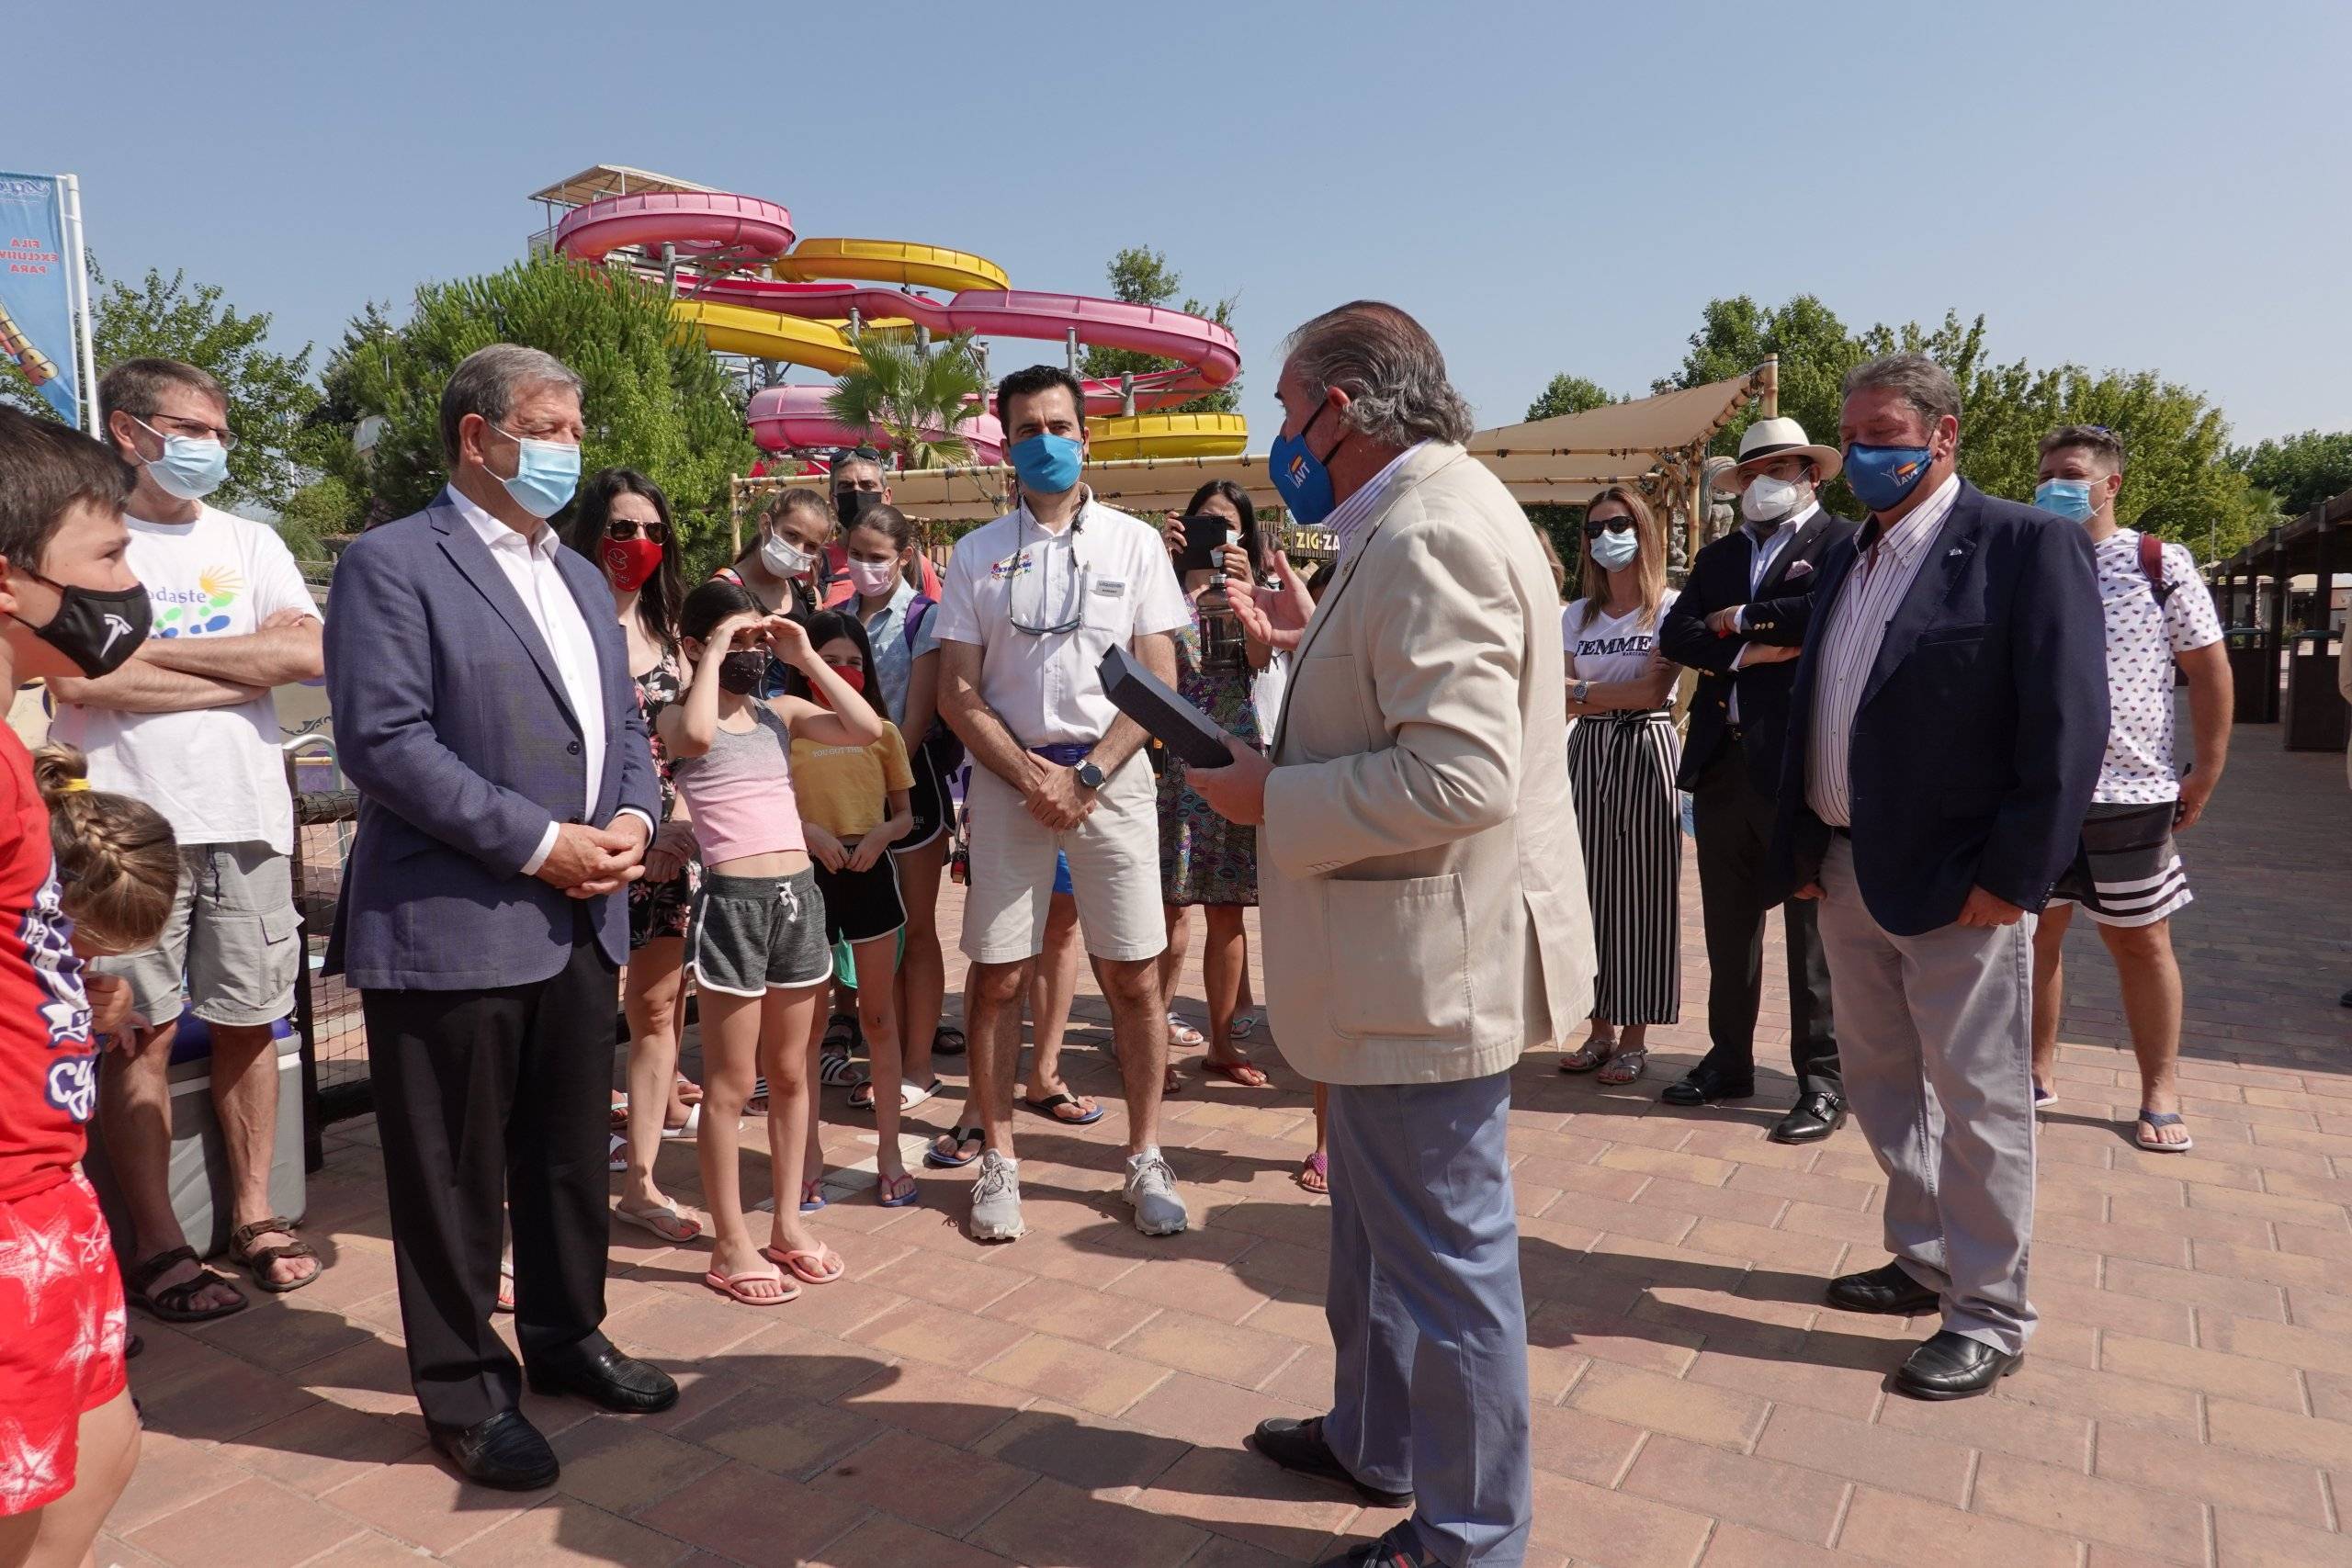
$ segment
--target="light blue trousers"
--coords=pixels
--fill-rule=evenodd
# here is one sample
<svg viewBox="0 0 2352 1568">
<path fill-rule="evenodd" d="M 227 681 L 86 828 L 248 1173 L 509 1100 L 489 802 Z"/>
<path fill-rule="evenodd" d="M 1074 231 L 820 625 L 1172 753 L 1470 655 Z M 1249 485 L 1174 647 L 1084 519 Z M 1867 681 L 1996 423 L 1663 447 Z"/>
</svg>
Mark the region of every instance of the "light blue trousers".
<svg viewBox="0 0 2352 1568">
<path fill-rule="evenodd" d="M 1510 1085 L 1507 1073 L 1444 1085 L 1330 1086 L 1329 1127 L 1332 1236 L 1327 1313 L 1337 1353 L 1334 1401 L 1325 1432 L 1338 1458 L 1367 1485 L 1418 1495 L 1413 1523 L 1423 1551 L 1453 1568 L 1519 1568 L 1525 1557 L 1532 1517 L 1531 1413 L 1519 1240 L 1506 1141 Z"/>
</svg>

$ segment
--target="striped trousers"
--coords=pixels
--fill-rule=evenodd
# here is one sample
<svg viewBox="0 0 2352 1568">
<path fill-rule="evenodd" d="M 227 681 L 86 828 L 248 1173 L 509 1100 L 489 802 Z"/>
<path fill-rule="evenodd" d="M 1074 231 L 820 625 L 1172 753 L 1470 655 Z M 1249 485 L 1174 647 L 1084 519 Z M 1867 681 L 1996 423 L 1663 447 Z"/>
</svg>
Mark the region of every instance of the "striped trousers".
<svg viewBox="0 0 2352 1568">
<path fill-rule="evenodd" d="M 1621 1025 L 1676 1022 L 1679 1012 L 1679 876 L 1681 853 L 1679 805 L 1674 781 L 1679 745 L 1668 712 L 1658 710 L 1610 717 L 1580 716 L 1569 731 L 1567 762 L 1582 845 L 1599 961 L 1593 1017 Z"/>
</svg>

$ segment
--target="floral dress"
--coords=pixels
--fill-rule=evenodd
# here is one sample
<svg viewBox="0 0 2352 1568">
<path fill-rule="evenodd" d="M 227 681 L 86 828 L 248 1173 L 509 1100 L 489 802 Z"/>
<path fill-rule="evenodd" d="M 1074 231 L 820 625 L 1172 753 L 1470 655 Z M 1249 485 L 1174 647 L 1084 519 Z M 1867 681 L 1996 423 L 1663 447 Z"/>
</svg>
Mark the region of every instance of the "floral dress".
<svg viewBox="0 0 2352 1568">
<path fill-rule="evenodd" d="M 678 875 L 661 883 L 643 877 L 628 886 L 628 899 L 630 922 L 630 949 L 634 952 L 652 940 L 684 937 L 691 901 L 700 881 L 699 862 L 691 860 Z M 665 649 L 657 665 L 634 679 L 641 713 L 648 731 L 661 793 L 661 821 L 669 823 L 675 810 L 676 795 L 671 774 L 671 762 L 654 723 L 661 710 L 684 696 L 683 678 L 675 649 Z"/>
<path fill-rule="evenodd" d="M 1171 762 L 1164 765 L 1158 788 L 1164 902 L 1174 906 L 1258 904 L 1256 829 L 1233 824 L 1212 810 L 1184 782 L 1182 767 Z M 1251 745 L 1263 745 L 1253 696 L 1252 671 L 1203 671 L 1198 605 L 1194 605 L 1193 625 L 1175 633 L 1179 694 L 1237 738 Z"/>
</svg>

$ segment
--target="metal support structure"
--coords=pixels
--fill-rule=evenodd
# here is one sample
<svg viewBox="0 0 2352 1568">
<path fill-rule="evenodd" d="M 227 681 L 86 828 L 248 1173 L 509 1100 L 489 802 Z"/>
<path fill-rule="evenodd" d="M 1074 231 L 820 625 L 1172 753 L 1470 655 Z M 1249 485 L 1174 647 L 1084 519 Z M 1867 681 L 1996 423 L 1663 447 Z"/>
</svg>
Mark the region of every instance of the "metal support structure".
<svg viewBox="0 0 2352 1568">
<path fill-rule="evenodd" d="M 1073 325 L 1067 330 L 1066 340 L 1068 367 L 1071 374 L 1077 375 L 1080 366 L 1080 344 L 1078 329 Z"/>
<path fill-rule="evenodd" d="M 1762 416 L 1768 418 L 1779 417 L 1779 369 L 1777 353 L 1766 356 L 1760 370 L 1758 385 L 1758 399 Z"/>
<path fill-rule="evenodd" d="M 854 344 L 860 341 L 863 328 L 862 310 L 857 306 L 853 305 L 850 311 L 849 321 L 849 338 Z"/>
<path fill-rule="evenodd" d="M 1131 372 L 1121 376 L 1122 417 L 1133 418 L 1136 412 L 1135 389 L 1135 377 Z"/>
</svg>

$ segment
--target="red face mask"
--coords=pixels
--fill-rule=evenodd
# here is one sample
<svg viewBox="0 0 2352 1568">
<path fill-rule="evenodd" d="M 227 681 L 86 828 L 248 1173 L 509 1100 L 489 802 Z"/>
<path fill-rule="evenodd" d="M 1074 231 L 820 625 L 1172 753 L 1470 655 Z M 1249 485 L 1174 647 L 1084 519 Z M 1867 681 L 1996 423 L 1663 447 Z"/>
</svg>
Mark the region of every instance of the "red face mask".
<svg viewBox="0 0 2352 1568">
<path fill-rule="evenodd" d="M 853 693 L 863 693 L 865 685 L 865 671 L 859 667 L 828 662 L 828 666 Z"/>
<path fill-rule="evenodd" d="M 640 537 L 629 540 L 606 539 L 604 543 L 602 556 L 603 562 L 615 585 L 624 592 L 634 592 L 651 577 L 660 567 L 663 555 L 663 547 L 658 542 Z"/>
</svg>

